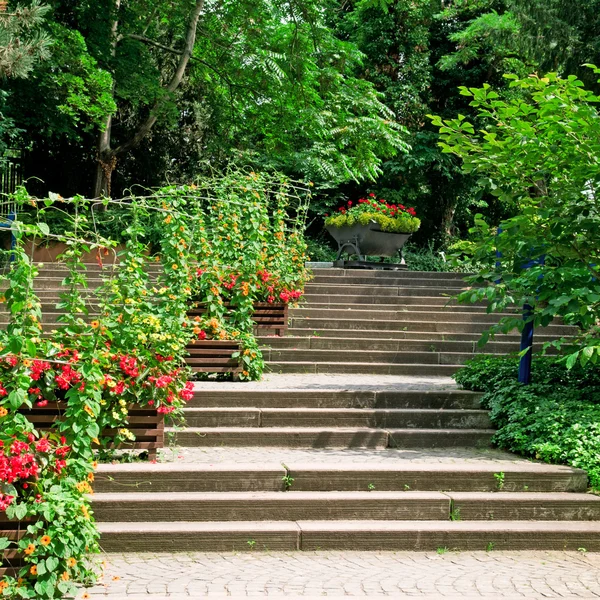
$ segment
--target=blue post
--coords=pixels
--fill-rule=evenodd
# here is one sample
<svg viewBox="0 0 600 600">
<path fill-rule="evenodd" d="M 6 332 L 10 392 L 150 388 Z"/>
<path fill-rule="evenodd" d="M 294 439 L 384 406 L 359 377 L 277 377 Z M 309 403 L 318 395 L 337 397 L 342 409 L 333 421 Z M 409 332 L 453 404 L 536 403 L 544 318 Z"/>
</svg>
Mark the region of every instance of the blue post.
<svg viewBox="0 0 600 600">
<path fill-rule="evenodd" d="M 522 331 L 520 347 L 521 352 L 527 349 L 526 353 L 521 356 L 519 367 L 518 382 L 527 385 L 531 383 L 532 349 L 533 344 L 534 326 L 533 321 L 526 322 L 532 315 L 532 306 L 526 303 L 523 308 L 523 318 L 526 323 Z"/>
</svg>

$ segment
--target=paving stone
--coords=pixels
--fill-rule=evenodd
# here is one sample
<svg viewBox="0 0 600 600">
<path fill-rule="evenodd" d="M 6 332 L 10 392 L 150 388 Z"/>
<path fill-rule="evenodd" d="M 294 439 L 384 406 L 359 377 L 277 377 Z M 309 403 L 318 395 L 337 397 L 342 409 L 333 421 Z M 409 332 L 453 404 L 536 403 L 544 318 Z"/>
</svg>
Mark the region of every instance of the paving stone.
<svg viewBox="0 0 600 600">
<path fill-rule="evenodd" d="M 92 600 L 142 600 L 188 600 L 202 597 L 217 598 L 245 597 L 314 598 L 380 597 L 458 600 L 475 598 L 540 600 L 545 599 L 600 599 L 600 553 L 549 552 L 454 552 L 441 550 L 437 552 L 353 552 L 331 551 L 293 553 L 281 552 L 235 554 L 231 553 L 166 553 L 110 555 L 103 583 L 87 591 Z"/>
</svg>

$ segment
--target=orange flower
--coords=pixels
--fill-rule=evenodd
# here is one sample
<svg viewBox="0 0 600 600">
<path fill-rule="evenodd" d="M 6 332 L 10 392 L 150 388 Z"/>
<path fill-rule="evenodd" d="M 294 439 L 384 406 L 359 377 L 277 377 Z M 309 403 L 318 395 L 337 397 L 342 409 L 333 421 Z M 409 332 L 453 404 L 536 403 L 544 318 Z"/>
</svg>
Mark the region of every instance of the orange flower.
<svg viewBox="0 0 600 600">
<path fill-rule="evenodd" d="M 34 576 L 38 575 L 37 574 L 37 567 L 36 565 L 32 565 L 30 569 L 30 574 Z"/>
<path fill-rule="evenodd" d="M 69 573 L 66 571 L 62 573 L 61 578 L 64 581 L 68 581 L 70 578 Z"/>
<path fill-rule="evenodd" d="M 100 322 L 97 320 L 93 320 L 90 325 L 91 325 L 92 328 L 96 329 L 100 326 Z"/>
<path fill-rule="evenodd" d="M 4 417 L 8 414 L 8 410 L 3 407 L 0 407 L 0 418 Z"/>
<path fill-rule="evenodd" d="M 35 550 L 35 545 L 32 543 L 30 543 L 23 552 L 27 555 L 31 555 Z"/>
<path fill-rule="evenodd" d="M 67 566 L 71 568 L 75 567 L 77 565 L 77 561 L 75 558 L 71 557 L 67 559 Z"/>
<path fill-rule="evenodd" d="M 47 546 L 51 543 L 51 539 L 48 535 L 44 535 L 40 540 L 40 542 L 43 546 Z"/>
</svg>

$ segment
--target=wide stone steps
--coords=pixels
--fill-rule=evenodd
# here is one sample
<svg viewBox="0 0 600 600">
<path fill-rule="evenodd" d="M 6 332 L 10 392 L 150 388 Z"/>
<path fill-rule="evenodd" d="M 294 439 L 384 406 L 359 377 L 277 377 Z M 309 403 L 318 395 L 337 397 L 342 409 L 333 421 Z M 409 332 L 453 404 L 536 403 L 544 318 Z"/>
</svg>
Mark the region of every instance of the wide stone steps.
<svg viewBox="0 0 600 600">
<path fill-rule="evenodd" d="M 471 355 L 475 353 L 494 354 L 507 354 L 517 351 L 519 347 L 519 339 L 514 337 L 512 341 L 490 342 L 483 347 L 479 346 L 477 341 L 432 340 L 422 339 L 409 340 L 405 339 L 359 338 L 342 338 L 314 336 L 294 337 L 263 337 L 259 338 L 264 354 L 268 356 L 267 349 L 272 351 L 284 349 L 301 350 L 324 350 L 349 351 L 360 350 L 397 352 L 402 351 L 459 353 Z M 542 344 L 534 344 L 534 351 L 542 350 Z"/>
<path fill-rule="evenodd" d="M 384 278 L 377 279 L 354 274 L 348 274 L 343 277 L 317 274 L 314 277 L 311 281 L 311 286 L 335 285 L 366 286 L 389 286 L 435 289 L 433 288 L 448 289 L 452 289 L 458 292 L 468 286 L 460 278 L 441 278 L 419 277 L 419 274 L 413 272 L 414 276 L 408 277 L 389 276 Z"/>
<path fill-rule="evenodd" d="M 212 390 L 208 392 L 195 393 L 187 407 L 222 408 L 245 408 L 251 405 L 255 410 L 280 408 L 289 409 L 301 408 L 312 409 L 334 409 L 338 408 L 357 409 L 479 409 L 481 394 L 456 389 L 444 390 L 338 390 L 298 389 L 288 390 L 268 389 L 259 391 L 241 390 Z"/>
<path fill-rule="evenodd" d="M 341 300 L 347 294 L 354 295 L 388 297 L 398 297 L 402 298 L 411 297 L 428 298 L 435 297 L 447 300 L 455 296 L 464 288 L 458 287 L 401 286 L 394 285 L 354 284 L 347 284 L 308 283 L 305 288 L 306 294 L 315 295 L 333 295 L 338 296 Z"/>
<path fill-rule="evenodd" d="M 465 321 L 453 321 L 433 320 L 430 315 L 429 320 L 414 320 L 407 318 L 405 312 L 402 319 L 373 319 L 365 320 L 339 314 L 334 318 L 322 318 L 290 317 L 290 324 L 291 328 L 318 331 L 332 329 L 338 330 L 342 329 L 355 331 L 366 330 L 393 331 L 409 331 L 451 333 L 482 333 L 490 327 L 491 323 L 473 321 L 469 319 Z M 572 336 L 576 330 L 572 327 L 561 325 L 550 325 L 543 328 L 537 328 L 540 332 L 546 335 L 565 336 Z"/>
<path fill-rule="evenodd" d="M 423 427 L 387 428 L 383 429 L 364 427 L 329 427 L 320 425 L 315 427 L 275 427 L 188 427 L 182 430 L 166 428 L 165 432 L 173 437 L 178 445 L 184 447 L 222 447 L 233 446 L 238 447 L 255 446 L 289 448 L 413 448 L 472 447 L 483 448 L 488 447 L 495 430 L 482 428 L 429 428 Z"/>
<path fill-rule="evenodd" d="M 286 374 L 355 374 L 359 373 L 373 375 L 431 376 L 435 377 L 452 375 L 460 368 L 460 364 L 398 364 L 367 362 L 325 362 L 321 363 L 309 361 L 303 362 L 267 362 L 268 371 L 275 373 Z"/>
<path fill-rule="evenodd" d="M 357 340 L 370 339 L 436 341 L 468 341 L 477 343 L 481 337 L 481 333 L 441 332 L 424 331 L 384 330 L 367 329 L 361 330 L 333 329 L 326 329 L 316 330 L 309 327 L 295 328 L 288 328 L 287 334 L 289 338 L 297 339 L 302 338 L 324 338 L 328 337 L 339 338 L 349 338 Z M 504 341 L 514 343 L 518 346 L 520 341 L 520 335 L 516 332 L 511 334 L 500 334 L 493 338 L 497 341 Z M 541 343 L 555 340 L 556 336 L 537 332 L 537 329 L 534 339 Z M 270 341 L 275 340 L 276 336 L 264 336 L 265 345 Z"/>
<path fill-rule="evenodd" d="M 385 520 L 314 521 L 302 521 L 148 522 L 131 522 L 99 523 L 103 549 L 108 552 L 144 552 L 151 548 L 160 548 L 162 552 L 205 551 L 225 552 L 250 550 L 267 551 L 371 550 L 376 551 L 404 550 L 409 551 L 434 551 L 440 548 L 468 551 L 480 550 L 577 550 L 581 548 L 591 551 L 600 550 L 600 522 L 572 521 L 410 521 Z"/>
<path fill-rule="evenodd" d="M 190 427 L 204 428 L 229 427 L 347 427 L 392 428 L 425 428 L 490 429 L 491 425 L 487 410 L 449 409 L 373 409 L 329 408 L 239 408 L 184 408 L 185 423 Z"/>
<path fill-rule="evenodd" d="M 290 309 L 290 318 L 294 321 L 304 318 L 312 320 L 319 319 L 337 320 L 342 319 L 347 315 L 353 319 L 365 321 L 403 321 L 409 318 L 418 322 L 438 321 L 445 322 L 474 323 L 480 323 L 488 325 L 497 323 L 501 317 L 506 316 L 514 317 L 516 315 L 507 313 L 499 314 L 487 314 L 483 312 L 462 312 L 459 307 L 452 310 L 387 310 L 382 307 L 369 307 L 365 309 L 361 306 L 341 308 L 315 308 L 308 306 L 304 308 Z"/>
<path fill-rule="evenodd" d="M 380 363 L 399 364 L 442 365 L 446 364 L 455 365 L 463 364 L 473 356 L 472 352 L 461 353 L 457 352 L 438 352 L 434 350 L 424 351 L 409 350 L 401 351 L 389 351 L 365 349 L 361 350 L 345 350 L 341 353 L 336 349 L 282 349 L 264 350 L 265 359 L 269 362 L 277 363 L 290 362 L 307 362 L 312 360 L 316 363 L 331 363 L 338 359 L 350 363 Z"/>
<path fill-rule="evenodd" d="M 313 269 L 313 273 L 316 279 L 321 276 L 336 277 L 341 281 L 345 281 L 349 277 L 358 277 L 370 280 L 376 284 L 379 282 L 391 279 L 398 280 L 412 280 L 416 278 L 420 279 L 435 280 L 446 280 L 459 281 L 464 283 L 465 273 L 451 272 L 417 271 L 400 270 L 396 271 L 386 271 L 366 269 L 344 269 L 329 267 L 331 268 L 323 268 Z"/>
<path fill-rule="evenodd" d="M 600 497 L 587 494 L 562 493 L 442 492 L 406 491 L 397 492 L 371 490 L 347 492 L 341 491 L 317 492 L 292 490 L 284 492 L 170 492 L 99 493 L 93 497 L 93 508 L 96 519 L 105 522 L 122 522 L 159 521 L 164 518 L 164 506 L 168 504 L 170 521 L 287 521 L 310 520 L 447 520 L 554 521 L 587 521 L 600 520 Z"/>
<path fill-rule="evenodd" d="M 323 463 L 309 462 L 305 459 L 288 459 L 271 462 L 267 459 L 256 463 L 161 463 L 155 464 L 141 463 L 103 464 L 99 466 L 94 487 L 97 493 L 116 493 L 123 495 L 139 492 L 284 492 L 290 479 L 293 491 L 316 491 L 320 492 L 339 491 L 419 491 L 470 492 L 519 493 L 584 493 L 587 488 L 587 476 L 584 471 L 564 466 L 532 463 L 521 460 L 501 463 L 487 462 L 483 453 L 481 462 L 465 462 L 457 459 L 453 462 L 430 462 L 392 461 L 352 462 L 339 459 Z"/>
</svg>

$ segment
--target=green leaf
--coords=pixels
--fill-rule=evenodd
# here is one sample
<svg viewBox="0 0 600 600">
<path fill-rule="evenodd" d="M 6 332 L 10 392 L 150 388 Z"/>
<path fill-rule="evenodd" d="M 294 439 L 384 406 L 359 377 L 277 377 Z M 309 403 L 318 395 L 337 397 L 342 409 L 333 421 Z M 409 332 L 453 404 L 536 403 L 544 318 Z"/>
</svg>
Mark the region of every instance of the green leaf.
<svg viewBox="0 0 600 600">
<path fill-rule="evenodd" d="M 48 225 L 46 223 L 42 222 L 38 222 L 37 224 L 39 228 L 42 233 L 43 234 L 47 236 L 50 234 L 50 230 Z"/>
<path fill-rule="evenodd" d="M 51 556 L 46 559 L 46 565 L 47 571 L 51 572 L 55 570 L 56 570 L 57 566 L 58 568 L 59 562 L 58 558 Z"/>
</svg>

